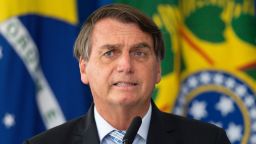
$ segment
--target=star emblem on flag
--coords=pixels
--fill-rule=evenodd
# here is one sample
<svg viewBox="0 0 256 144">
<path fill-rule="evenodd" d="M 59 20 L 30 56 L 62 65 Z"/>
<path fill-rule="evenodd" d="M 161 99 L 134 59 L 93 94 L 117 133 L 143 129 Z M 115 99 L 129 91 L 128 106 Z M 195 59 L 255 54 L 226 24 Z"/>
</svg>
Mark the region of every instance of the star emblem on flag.
<svg viewBox="0 0 256 144">
<path fill-rule="evenodd" d="M 194 118 L 200 120 L 205 117 L 206 117 L 208 113 L 207 114 L 206 107 L 207 106 L 206 102 L 202 101 L 195 101 L 194 103 L 193 101 L 191 108 L 189 112 L 191 113 L 191 116 L 192 114 Z"/>
<path fill-rule="evenodd" d="M 233 102 L 229 97 L 225 96 L 221 96 L 221 97 L 219 101 L 216 105 L 216 109 L 220 111 L 223 116 L 225 116 L 234 111 L 234 107 Z"/>
<path fill-rule="evenodd" d="M 3 118 L 3 123 L 6 128 L 10 128 L 14 126 L 15 124 L 15 116 L 14 115 L 10 113 L 6 113 Z"/>
<path fill-rule="evenodd" d="M 242 126 L 234 124 L 235 123 L 230 123 L 227 130 L 226 129 L 227 133 L 227 134 L 229 138 L 232 143 L 238 141 L 240 141 L 242 137 Z"/>
</svg>

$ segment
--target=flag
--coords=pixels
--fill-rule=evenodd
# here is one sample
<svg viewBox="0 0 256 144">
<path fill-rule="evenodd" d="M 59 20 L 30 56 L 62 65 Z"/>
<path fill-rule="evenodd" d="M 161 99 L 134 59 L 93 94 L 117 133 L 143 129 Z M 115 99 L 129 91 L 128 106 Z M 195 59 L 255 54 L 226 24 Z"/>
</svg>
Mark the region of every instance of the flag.
<svg viewBox="0 0 256 144">
<path fill-rule="evenodd" d="M 181 85 L 174 112 L 185 116 L 214 124 L 225 129 L 228 136 L 232 144 L 256 144 L 256 52 L 256 19 L 254 11 L 254 0 L 244 0 L 236 1 L 222 0 L 216 1 L 206 0 L 200 1 L 194 0 L 192 1 L 181 1 L 180 6 L 180 10 L 182 14 L 183 23 L 179 29 L 182 47 L 181 52 Z"/>
<path fill-rule="evenodd" d="M 165 57 L 161 64 L 162 70 L 162 78 L 160 83 L 156 87 L 153 93 L 152 97 L 156 104 L 161 110 L 166 112 L 170 112 L 174 105 L 177 95 L 179 87 L 179 63 L 177 63 L 178 59 L 179 59 L 178 55 L 180 47 L 180 42 L 178 32 L 178 26 L 180 25 L 181 19 L 178 6 L 178 0 L 162 0 L 154 1 L 150 2 L 141 0 L 142 1 L 130 0 L 116 0 L 113 2 L 123 3 L 128 4 L 138 9 L 153 19 L 153 20 L 158 26 L 162 32 L 164 40 L 165 46 L 165 50 L 166 52 Z"/>
<path fill-rule="evenodd" d="M 87 1 L 77 0 L 25 0 L 21 1 L 15 0 L 2 0 L 0 3 L 0 144 L 16 144 L 21 143 L 26 139 L 30 137 L 80 115 L 85 114 L 91 102 L 91 96 L 89 88 L 81 83 L 78 63 L 73 55 L 73 44 L 83 22 L 88 15 L 98 6 L 97 1 L 89 0 Z"/>
<path fill-rule="evenodd" d="M 157 86 L 153 95 L 153 99 L 161 110 L 171 112 L 191 118 L 196 119 L 214 124 L 225 129 L 228 136 L 232 144 L 256 144 L 256 31 L 255 0 L 236 0 L 232 1 L 226 0 L 190 0 L 186 1 L 178 0 L 140 1 L 130 0 L 116 0 L 115 2 L 125 3 L 136 7 L 152 18 L 159 27 L 163 34 L 165 42 L 166 52 L 165 59 L 162 63 L 163 72 L 161 81 Z"/>
</svg>

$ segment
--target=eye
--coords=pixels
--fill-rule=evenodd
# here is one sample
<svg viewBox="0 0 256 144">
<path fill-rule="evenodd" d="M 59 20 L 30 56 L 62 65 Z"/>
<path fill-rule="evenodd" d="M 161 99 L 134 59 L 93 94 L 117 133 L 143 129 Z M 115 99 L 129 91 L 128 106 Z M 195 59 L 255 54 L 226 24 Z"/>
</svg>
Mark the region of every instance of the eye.
<svg viewBox="0 0 256 144">
<path fill-rule="evenodd" d="M 114 50 L 110 50 L 106 52 L 103 54 L 103 55 L 107 57 L 113 57 L 114 53 Z"/>
<path fill-rule="evenodd" d="M 146 53 L 142 51 L 136 50 L 138 51 L 134 51 L 133 54 L 134 56 L 138 57 L 142 57 L 146 56 Z"/>
</svg>

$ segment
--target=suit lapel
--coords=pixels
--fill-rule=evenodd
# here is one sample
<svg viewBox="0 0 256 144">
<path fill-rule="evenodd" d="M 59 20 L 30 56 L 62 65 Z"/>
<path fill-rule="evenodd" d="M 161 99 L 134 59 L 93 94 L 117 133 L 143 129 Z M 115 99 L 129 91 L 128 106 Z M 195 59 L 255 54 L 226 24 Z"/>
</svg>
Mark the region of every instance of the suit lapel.
<svg viewBox="0 0 256 144">
<path fill-rule="evenodd" d="M 86 128 L 84 135 L 84 143 L 82 144 L 99 144 L 100 142 L 97 129 L 96 124 L 94 117 L 94 106 L 93 104 L 90 108 L 89 113 L 88 111 L 87 121 L 86 119 L 87 123 Z"/>
<path fill-rule="evenodd" d="M 175 123 L 171 123 L 170 121 L 171 120 L 167 118 L 166 114 L 160 111 L 159 110 L 156 106 L 152 100 L 152 112 L 150 124 L 149 130 L 147 138 L 147 144 L 153 144 L 166 143 L 175 144 L 177 143 L 175 139 L 174 132 L 175 134 Z"/>
<path fill-rule="evenodd" d="M 93 103 L 88 111 L 87 115 L 79 122 L 78 123 L 74 129 L 74 137 L 72 139 L 72 144 L 99 144 L 100 142 L 96 125 L 94 117 L 94 112 L 93 108 L 94 106 Z"/>
</svg>

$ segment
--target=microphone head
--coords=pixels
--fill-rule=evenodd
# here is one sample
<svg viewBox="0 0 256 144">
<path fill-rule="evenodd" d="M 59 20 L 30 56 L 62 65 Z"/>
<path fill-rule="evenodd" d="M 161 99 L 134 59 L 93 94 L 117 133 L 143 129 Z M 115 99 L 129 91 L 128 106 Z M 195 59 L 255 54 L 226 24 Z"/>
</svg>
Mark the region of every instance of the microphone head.
<svg viewBox="0 0 256 144">
<path fill-rule="evenodd" d="M 133 142 L 136 135 L 141 125 L 142 121 L 141 117 L 137 116 L 136 116 L 131 123 L 129 127 L 126 132 L 126 133 L 123 138 L 123 143 L 128 144 L 132 144 L 132 142 Z"/>
</svg>

